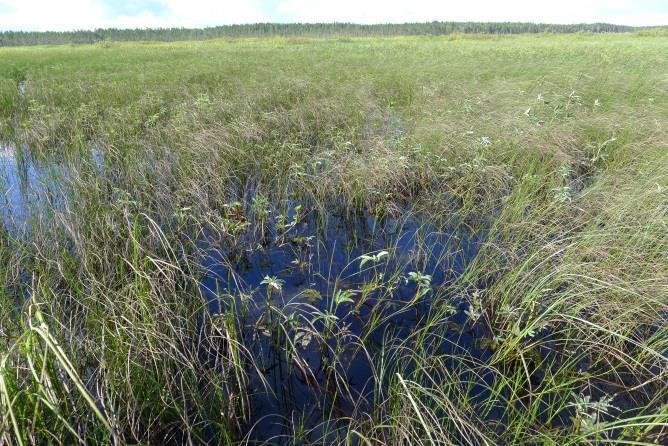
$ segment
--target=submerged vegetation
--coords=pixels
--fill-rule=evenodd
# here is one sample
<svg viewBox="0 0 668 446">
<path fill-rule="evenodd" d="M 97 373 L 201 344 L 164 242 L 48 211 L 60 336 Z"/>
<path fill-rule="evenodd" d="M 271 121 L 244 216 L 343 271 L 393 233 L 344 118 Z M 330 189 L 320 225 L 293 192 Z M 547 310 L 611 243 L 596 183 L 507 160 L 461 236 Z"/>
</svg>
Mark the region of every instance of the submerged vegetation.
<svg viewBox="0 0 668 446">
<path fill-rule="evenodd" d="M 107 43 L 75 47 L 0 49 L 0 314 L 0 444 L 325 444 L 532 445 L 667 444 L 668 428 L 668 38 L 652 35 L 435 36 L 379 38 L 283 38 L 171 43 Z"/>
</svg>

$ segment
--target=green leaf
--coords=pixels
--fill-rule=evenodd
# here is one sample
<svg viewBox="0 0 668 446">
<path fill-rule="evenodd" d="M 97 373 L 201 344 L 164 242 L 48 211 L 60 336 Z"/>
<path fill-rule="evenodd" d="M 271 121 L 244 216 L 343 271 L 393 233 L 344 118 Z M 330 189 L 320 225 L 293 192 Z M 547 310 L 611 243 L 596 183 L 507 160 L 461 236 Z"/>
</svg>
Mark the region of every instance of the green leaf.
<svg viewBox="0 0 668 446">
<path fill-rule="evenodd" d="M 336 306 L 346 302 L 350 302 L 350 303 L 354 302 L 353 297 L 355 296 L 355 292 L 350 290 L 337 290 L 334 295 L 334 301 Z"/>
<path fill-rule="evenodd" d="M 272 288 L 278 291 L 282 291 L 282 286 L 286 282 L 274 276 L 273 277 L 267 276 L 265 276 L 265 277 L 261 282 L 260 284 L 265 285 L 267 285 L 267 287 Z"/>
</svg>

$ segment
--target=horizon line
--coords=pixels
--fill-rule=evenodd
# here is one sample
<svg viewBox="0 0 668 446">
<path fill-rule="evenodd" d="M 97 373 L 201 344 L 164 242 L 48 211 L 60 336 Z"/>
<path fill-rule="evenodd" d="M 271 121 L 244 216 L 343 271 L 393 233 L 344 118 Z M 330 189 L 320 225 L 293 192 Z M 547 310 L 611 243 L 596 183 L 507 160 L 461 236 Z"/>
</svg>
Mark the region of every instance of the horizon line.
<svg viewBox="0 0 668 446">
<path fill-rule="evenodd" d="M 441 24 L 515 24 L 566 27 L 567 26 L 582 26 L 603 25 L 633 29 L 647 29 L 668 28 L 668 24 L 660 25 L 627 25 L 610 22 L 582 22 L 560 23 L 525 21 L 453 21 L 435 20 L 433 21 L 399 22 L 385 22 L 363 23 L 343 21 L 319 22 L 253 22 L 230 24 L 213 25 L 200 27 L 188 27 L 184 26 L 178 27 L 123 27 L 117 28 L 113 27 L 97 28 L 74 28 L 66 30 L 36 30 L 14 29 L 0 29 L 0 33 L 16 32 L 29 33 L 63 33 L 86 32 L 95 32 L 111 30 L 120 31 L 145 30 L 143 31 L 160 30 L 203 30 L 221 28 L 227 28 L 260 25 L 296 26 L 313 25 L 342 25 L 366 27 L 418 25 Z"/>
</svg>

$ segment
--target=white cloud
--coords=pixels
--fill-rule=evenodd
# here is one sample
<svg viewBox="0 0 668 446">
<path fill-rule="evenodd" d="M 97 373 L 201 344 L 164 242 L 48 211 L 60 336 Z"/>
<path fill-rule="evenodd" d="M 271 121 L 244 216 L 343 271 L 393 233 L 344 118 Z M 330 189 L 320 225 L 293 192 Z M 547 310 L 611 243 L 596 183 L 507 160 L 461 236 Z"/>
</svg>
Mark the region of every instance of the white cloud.
<svg viewBox="0 0 668 446">
<path fill-rule="evenodd" d="M 457 21 L 527 21 L 557 23 L 596 22 L 600 21 L 634 25 L 668 25 L 668 6 L 664 6 L 668 0 L 413 0 L 161 0 L 166 7 L 161 13 L 143 11 L 135 15 L 109 17 L 98 0 L 0 0 L 0 29 L 54 30 L 91 29 L 102 27 L 168 27 L 172 26 L 199 27 L 235 23 L 249 23 L 262 21 L 343 22 L 371 23 L 444 20 Z"/>
<path fill-rule="evenodd" d="M 143 27 L 200 27 L 236 23 L 250 23 L 268 20 L 254 0 L 162 0 L 166 6 L 165 13 L 155 14 L 145 11 L 137 15 L 129 16 L 119 16 L 109 19 L 100 3 L 94 0 L 0 0 L 0 5 L 8 6 L 9 12 L 0 15 L 0 30 L 57 30 L 90 29 L 110 27 L 128 28 Z"/>
<path fill-rule="evenodd" d="M 660 0 L 499 0 L 412 0 L 407 1 L 381 0 L 283 0 L 278 7 L 278 11 L 291 17 L 297 21 L 312 22 L 327 22 L 340 21 L 364 23 L 393 22 L 416 22 L 437 20 L 450 21 L 525 21 L 549 23 L 610 22 L 619 24 L 642 25 L 668 24 L 668 8 L 664 8 L 663 14 L 652 13 L 651 9 L 658 4 Z"/>
<path fill-rule="evenodd" d="M 89 28 L 97 26 L 102 15 L 101 8 L 95 3 L 89 0 L 40 1 L 36 0 L 3 0 L 3 4 L 8 5 L 10 12 L 0 15 L 0 29 L 34 29 L 38 30 L 51 29 L 70 29 L 84 27 Z"/>
<path fill-rule="evenodd" d="M 269 20 L 261 12 L 259 7 L 255 2 L 246 0 L 163 0 L 164 3 L 168 5 L 174 19 L 179 26 L 196 27 L 235 23 L 251 23 L 265 21 Z"/>
</svg>

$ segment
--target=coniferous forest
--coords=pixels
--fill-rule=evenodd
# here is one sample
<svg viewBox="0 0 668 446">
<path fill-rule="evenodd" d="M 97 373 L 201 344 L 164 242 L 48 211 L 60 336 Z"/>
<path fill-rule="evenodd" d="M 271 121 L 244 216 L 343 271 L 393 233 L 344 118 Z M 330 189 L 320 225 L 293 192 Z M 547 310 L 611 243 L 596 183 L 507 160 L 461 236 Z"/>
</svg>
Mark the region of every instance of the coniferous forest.
<svg viewBox="0 0 668 446">
<path fill-rule="evenodd" d="M 383 36 L 406 35 L 444 35 L 458 33 L 472 34 L 477 33 L 486 34 L 559 33 L 621 33 L 645 31 L 649 28 L 618 25 L 604 23 L 563 25 L 551 24 L 504 22 L 495 23 L 475 22 L 432 22 L 428 23 L 374 24 L 367 25 L 348 23 L 298 23 L 294 24 L 264 23 L 237 25 L 231 25 L 203 28 L 115 29 L 107 29 L 68 31 L 63 32 L 11 31 L 0 32 L 0 46 L 42 45 L 61 44 L 88 44 L 104 41 L 164 41 L 203 40 L 220 38 L 277 36 L 290 37 Z"/>
</svg>

